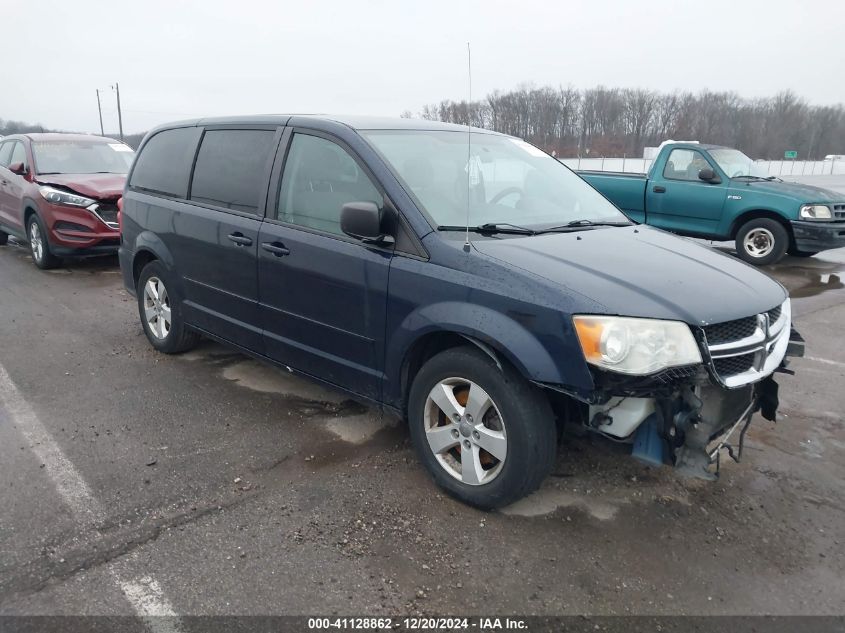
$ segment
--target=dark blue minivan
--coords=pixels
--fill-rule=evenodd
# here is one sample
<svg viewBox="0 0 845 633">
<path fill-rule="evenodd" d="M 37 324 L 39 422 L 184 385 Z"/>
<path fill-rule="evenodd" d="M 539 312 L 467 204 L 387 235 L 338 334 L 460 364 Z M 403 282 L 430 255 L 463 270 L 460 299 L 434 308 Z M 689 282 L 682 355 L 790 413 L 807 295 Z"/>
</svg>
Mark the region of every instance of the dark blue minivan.
<svg viewBox="0 0 845 633">
<path fill-rule="evenodd" d="M 789 298 L 781 285 L 744 263 L 706 247 L 633 222 L 573 172 L 542 151 L 519 139 L 479 129 L 405 119 L 282 115 L 195 120 L 162 126 L 146 135 L 129 175 L 123 202 L 120 259 L 125 285 L 137 298 L 141 322 L 152 346 L 165 353 L 179 353 L 205 335 L 405 417 L 416 449 L 437 483 L 457 498 L 484 509 L 505 505 L 535 490 L 553 466 L 559 435 L 566 426 L 629 444 L 633 455 L 651 464 L 670 464 L 690 475 L 713 479 L 720 454 L 738 428 L 739 449 L 753 412 L 774 420 L 778 388 L 771 375 L 786 368 L 786 355 L 803 353 L 799 335 L 792 328 Z"/>
</svg>

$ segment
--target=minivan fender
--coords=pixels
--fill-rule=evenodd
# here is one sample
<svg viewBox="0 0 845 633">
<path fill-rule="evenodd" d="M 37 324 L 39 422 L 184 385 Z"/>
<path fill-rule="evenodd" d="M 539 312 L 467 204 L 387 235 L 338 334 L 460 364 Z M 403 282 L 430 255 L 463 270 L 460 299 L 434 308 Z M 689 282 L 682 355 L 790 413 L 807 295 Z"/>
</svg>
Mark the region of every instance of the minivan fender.
<svg viewBox="0 0 845 633">
<path fill-rule="evenodd" d="M 390 347 L 402 353 L 387 353 L 385 372 L 387 377 L 401 376 L 406 362 L 418 343 L 430 335 L 438 333 L 457 334 L 483 344 L 512 365 L 528 380 L 545 383 L 591 387 L 590 373 L 583 369 L 584 376 L 566 375 L 547 349 L 533 334 L 517 321 L 504 313 L 480 305 L 453 301 L 425 305 L 407 315 L 396 330 Z M 402 397 L 402 386 L 391 381 L 391 388 L 384 395 L 387 402 L 399 402 Z M 578 365 L 584 365 L 583 359 L 578 356 Z"/>
<path fill-rule="evenodd" d="M 143 231 L 136 236 L 133 251 L 132 260 L 133 280 L 137 278 L 139 271 L 135 270 L 136 264 L 140 259 L 156 259 L 161 261 L 167 267 L 171 269 L 174 267 L 174 259 L 172 253 L 162 240 L 154 233 L 150 231 Z M 181 285 L 181 277 L 176 276 L 176 282 Z"/>
</svg>

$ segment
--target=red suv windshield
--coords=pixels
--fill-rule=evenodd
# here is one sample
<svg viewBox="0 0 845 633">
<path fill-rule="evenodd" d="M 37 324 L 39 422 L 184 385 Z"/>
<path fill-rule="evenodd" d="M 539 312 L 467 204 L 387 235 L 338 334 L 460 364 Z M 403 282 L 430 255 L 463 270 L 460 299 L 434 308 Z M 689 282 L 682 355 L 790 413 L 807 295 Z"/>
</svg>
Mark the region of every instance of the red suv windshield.
<svg viewBox="0 0 845 633">
<path fill-rule="evenodd" d="M 103 173 L 126 174 L 132 162 L 135 153 L 130 147 L 122 143 L 108 143 L 96 141 L 67 140 L 69 141 L 58 141 L 32 142 L 32 148 L 37 174 L 84 174 Z"/>
</svg>

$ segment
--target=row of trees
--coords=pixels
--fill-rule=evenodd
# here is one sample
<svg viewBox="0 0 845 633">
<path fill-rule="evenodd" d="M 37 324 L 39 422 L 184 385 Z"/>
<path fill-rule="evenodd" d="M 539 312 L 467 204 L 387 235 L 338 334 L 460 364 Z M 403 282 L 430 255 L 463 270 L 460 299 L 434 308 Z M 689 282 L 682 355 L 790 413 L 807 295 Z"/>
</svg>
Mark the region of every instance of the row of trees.
<svg viewBox="0 0 845 633">
<path fill-rule="evenodd" d="M 473 102 L 445 100 L 437 104 L 426 105 L 419 114 L 422 118 L 482 127 L 525 138 L 549 152 L 554 151 L 561 156 L 641 156 L 645 146 L 654 146 L 667 139 L 700 141 L 737 147 L 754 158 L 781 159 L 785 150 L 798 150 L 800 158 L 819 159 L 828 154 L 845 154 L 845 106 L 812 106 L 788 90 L 769 98 L 745 99 L 732 92 L 703 91 L 697 94 L 686 92 L 663 93 L 645 89 L 623 89 L 600 86 L 581 91 L 571 87 L 522 87 L 507 92 L 495 91 L 482 100 Z"/>
</svg>

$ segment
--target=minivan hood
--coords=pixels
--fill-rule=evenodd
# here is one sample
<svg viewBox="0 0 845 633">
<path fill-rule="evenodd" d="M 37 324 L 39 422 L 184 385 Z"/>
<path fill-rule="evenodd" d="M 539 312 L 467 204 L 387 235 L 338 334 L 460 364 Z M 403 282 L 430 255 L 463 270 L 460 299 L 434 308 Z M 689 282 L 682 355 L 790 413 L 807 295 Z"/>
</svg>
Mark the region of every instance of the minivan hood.
<svg viewBox="0 0 845 633">
<path fill-rule="evenodd" d="M 747 187 L 755 191 L 793 198 L 798 204 L 809 203 L 818 203 L 841 202 L 845 199 L 844 194 L 812 185 L 794 182 L 760 181 L 734 179 L 731 183 L 732 188 L 741 189 Z"/>
<path fill-rule="evenodd" d="M 786 289 L 765 274 L 733 257 L 687 239 L 645 226 L 599 228 L 569 233 L 560 233 L 512 238 L 475 240 L 472 245 L 484 255 L 538 275 L 555 284 L 583 295 L 604 306 L 609 314 L 679 320 L 698 325 L 727 321 L 763 312 L 781 304 L 787 297 Z"/>
<path fill-rule="evenodd" d="M 122 195 L 126 179 L 126 175 L 118 174 L 45 174 L 36 176 L 37 182 L 41 184 L 53 185 L 68 188 L 84 196 L 101 200 L 118 198 Z"/>
</svg>

